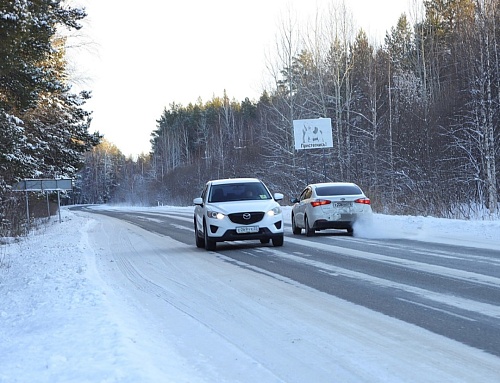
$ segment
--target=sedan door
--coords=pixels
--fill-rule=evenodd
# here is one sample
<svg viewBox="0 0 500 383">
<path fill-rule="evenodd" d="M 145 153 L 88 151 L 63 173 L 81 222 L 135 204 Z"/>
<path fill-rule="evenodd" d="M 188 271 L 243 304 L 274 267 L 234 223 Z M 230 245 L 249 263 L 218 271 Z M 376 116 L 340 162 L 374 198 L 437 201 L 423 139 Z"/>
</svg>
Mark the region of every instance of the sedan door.
<svg viewBox="0 0 500 383">
<path fill-rule="evenodd" d="M 299 201 L 295 207 L 294 211 L 295 217 L 295 221 L 298 226 L 302 228 L 305 228 L 305 222 L 304 218 L 306 214 L 306 209 L 308 205 L 308 203 L 312 193 L 312 189 L 308 186 L 307 188 L 303 190 L 299 198 Z"/>
</svg>

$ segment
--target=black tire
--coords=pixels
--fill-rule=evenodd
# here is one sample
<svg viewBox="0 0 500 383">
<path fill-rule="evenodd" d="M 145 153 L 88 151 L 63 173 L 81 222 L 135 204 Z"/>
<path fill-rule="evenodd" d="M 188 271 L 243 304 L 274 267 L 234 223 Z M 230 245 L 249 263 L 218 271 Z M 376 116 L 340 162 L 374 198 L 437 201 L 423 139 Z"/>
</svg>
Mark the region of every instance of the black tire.
<svg viewBox="0 0 500 383">
<path fill-rule="evenodd" d="M 208 232 L 205 222 L 204 224 L 204 231 L 203 229 L 204 235 L 204 246 L 207 251 L 215 251 L 216 249 L 216 242 L 210 239 L 209 235 L 208 237 Z"/>
<path fill-rule="evenodd" d="M 305 232 L 307 237 L 309 237 L 314 236 L 315 232 L 315 230 L 310 228 L 307 216 L 304 217 L 305 225 Z"/>
<path fill-rule="evenodd" d="M 272 238 L 272 243 L 274 247 L 284 246 L 283 245 L 284 241 L 284 237 L 282 234 L 281 236 L 275 237 Z"/>
<path fill-rule="evenodd" d="M 347 231 L 348 235 L 353 236 L 354 231 L 352 227 L 348 228 Z"/>
<path fill-rule="evenodd" d="M 269 238 L 263 238 L 265 239 L 260 239 L 260 243 L 263 244 L 267 244 L 271 241 L 270 240 Z"/>
<path fill-rule="evenodd" d="M 300 235 L 302 231 L 302 229 L 296 225 L 295 218 L 293 214 L 292 217 L 292 231 L 294 235 Z"/>
<path fill-rule="evenodd" d="M 195 240 L 197 248 L 204 248 L 205 246 L 204 238 L 199 236 L 198 230 L 197 227 L 196 219 L 195 217 L 194 224 L 195 236 Z"/>
</svg>

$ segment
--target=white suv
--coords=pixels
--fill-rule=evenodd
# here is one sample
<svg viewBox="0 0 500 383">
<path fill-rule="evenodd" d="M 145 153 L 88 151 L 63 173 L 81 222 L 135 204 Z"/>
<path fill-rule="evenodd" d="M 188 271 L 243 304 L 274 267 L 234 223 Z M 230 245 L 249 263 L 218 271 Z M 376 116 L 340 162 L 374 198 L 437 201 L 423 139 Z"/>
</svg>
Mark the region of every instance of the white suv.
<svg viewBox="0 0 500 383">
<path fill-rule="evenodd" d="M 207 182 L 201 196 L 192 200 L 195 206 L 194 215 L 194 226 L 196 243 L 197 247 L 209 250 L 215 250 L 217 242 L 247 240 L 260 240 L 262 244 L 271 242 L 275 246 L 283 246 L 284 236 L 282 210 L 278 202 L 283 199 L 283 194 L 279 193 L 272 195 L 267 187 L 259 179 L 251 178 L 235 178 L 231 179 L 214 180 Z"/>
</svg>

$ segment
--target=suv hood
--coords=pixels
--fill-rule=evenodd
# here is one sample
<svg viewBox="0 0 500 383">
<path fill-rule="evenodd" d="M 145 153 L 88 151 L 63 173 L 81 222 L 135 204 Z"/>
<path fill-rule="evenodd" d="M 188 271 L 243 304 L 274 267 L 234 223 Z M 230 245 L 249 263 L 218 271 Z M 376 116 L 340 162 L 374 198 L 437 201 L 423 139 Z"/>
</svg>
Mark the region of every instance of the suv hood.
<svg viewBox="0 0 500 383">
<path fill-rule="evenodd" d="M 249 201 L 236 201 L 216 203 L 211 203 L 207 204 L 207 208 L 211 209 L 216 210 L 227 215 L 229 214 L 241 212 L 250 212 L 259 211 L 266 212 L 280 205 L 274 200 L 251 200 Z"/>
</svg>

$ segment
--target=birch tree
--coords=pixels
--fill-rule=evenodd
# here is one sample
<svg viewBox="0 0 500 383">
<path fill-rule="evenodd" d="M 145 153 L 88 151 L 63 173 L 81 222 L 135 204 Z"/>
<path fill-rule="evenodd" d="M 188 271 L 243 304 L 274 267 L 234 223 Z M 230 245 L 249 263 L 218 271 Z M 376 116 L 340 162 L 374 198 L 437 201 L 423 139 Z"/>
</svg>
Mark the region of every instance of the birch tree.
<svg viewBox="0 0 500 383">
<path fill-rule="evenodd" d="M 269 115 L 265 122 L 268 126 L 263 128 L 268 132 L 268 139 L 265 144 L 266 150 L 265 154 L 268 160 L 270 168 L 295 175 L 296 169 L 296 155 L 294 147 L 293 126 L 293 120 L 298 118 L 296 104 L 297 80 L 294 71 L 294 61 L 300 52 L 301 46 L 299 21 L 290 8 L 287 13 L 283 16 L 278 27 L 279 33 L 276 37 L 275 45 L 272 57 L 268 59 L 267 66 L 269 74 L 273 81 L 275 89 L 274 94 L 269 97 L 267 101 Z"/>
<path fill-rule="evenodd" d="M 329 91 L 329 96 L 332 101 L 332 123 L 334 127 L 336 144 L 337 158 L 337 171 L 340 179 L 349 180 L 351 176 L 351 135 L 349 122 L 351 113 L 352 93 L 351 75 L 352 65 L 350 51 L 350 47 L 354 37 L 352 15 L 348 10 L 344 2 L 336 6 L 332 5 L 329 10 L 327 32 L 329 49 L 326 64 L 329 81 L 328 87 Z"/>
<path fill-rule="evenodd" d="M 484 187 L 485 197 L 484 203 L 488 209 L 491 215 L 495 215 L 498 209 L 498 191 L 497 166 L 499 147 L 499 139 L 498 135 L 499 129 L 500 105 L 497 101 L 499 96 L 498 80 L 497 76 L 499 64 L 497 50 L 495 43 L 500 31 L 497 25 L 498 3 L 490 0 L 475 0 L 475 24 L 469 43 L 477 49 L 473 50 L 474 55 L 471 59 L 471 70 L 469 78 L 470 100 L 470 110 L 467 117 L 466 122 L 470 128 L 469 130 L 478 146 L 481 166 L 481 188 Z"/>
</svg>

